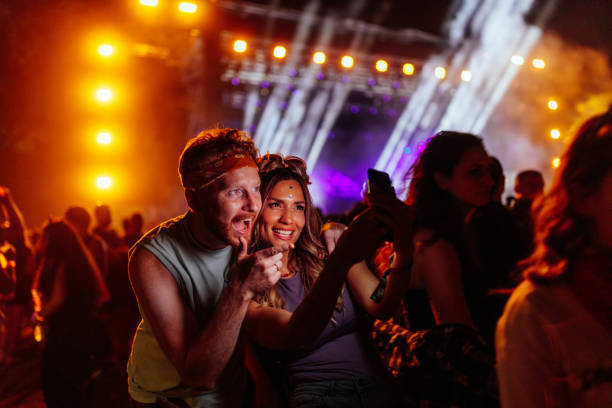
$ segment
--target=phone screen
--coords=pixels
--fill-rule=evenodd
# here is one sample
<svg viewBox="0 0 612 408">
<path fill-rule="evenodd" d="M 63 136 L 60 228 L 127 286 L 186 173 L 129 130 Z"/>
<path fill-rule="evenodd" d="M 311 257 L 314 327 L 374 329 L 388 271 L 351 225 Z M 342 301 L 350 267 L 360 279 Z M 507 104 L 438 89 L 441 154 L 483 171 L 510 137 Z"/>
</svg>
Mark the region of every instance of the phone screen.
<svg viewBox="0 0 612 408">
<path fill-rule="evenodd" d="M 373 169 L 368 169 L 368 182 L 367 187 L 368 193 L 371 193 L 373 185 L 379 191 L 384 192 L 388 191 L 389 192 L 393 191 L 391 181 L 389 176 L 387 173 Z"/>
</svg>

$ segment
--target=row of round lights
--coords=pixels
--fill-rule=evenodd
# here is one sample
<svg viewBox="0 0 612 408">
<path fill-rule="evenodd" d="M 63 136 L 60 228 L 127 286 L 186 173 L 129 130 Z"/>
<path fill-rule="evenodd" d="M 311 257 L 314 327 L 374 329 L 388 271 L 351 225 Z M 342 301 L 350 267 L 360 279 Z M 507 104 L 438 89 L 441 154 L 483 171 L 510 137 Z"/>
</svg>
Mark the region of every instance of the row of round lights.
<svg viewBox="0 0 612 408">
<path fill-rule="evenodd" d="M 177 9 L 182 12 L 191 14 L 195 13 L 198 9 L 197 4 L 192 2 L 178 2 Z M 151 7 L 156 7 L 160 4 L 158 0 L 139 0 L 139 2 L 142 6 Z"/>
<path fill-rule="evenodd" d="M 113 89 L 110 87 L 105 85 L 97 88 L 95 92 L 95 98 L 101 105 L 107 105 L 111 103 L 115 96 Z M 112 133 L 106 129 L 101 129 L 96 135 L 96 141 L 99 145 L 106 146 L 110 145 L 112 143 L 113 139 Z M 113 57 L 116 48 L 111 44 L 103 43 L 97 47 L 97 52 L 100 57 L 106 59 Z M 97 177 L 94 184 L 100 189 L 107 190 L 111 188 L 113 184 L 111 177 L 105 174 Z"/>
<path fill-rule="evenodd" d="M 236 39 L 233 44 L 233 51 L 239 54 L 245 53 L 248 48 L 248 42 L 242 39 Z M 288 54 L 286 47 L 282 45 L 277 45 L 273 47 L 272 53 L 273 57 L 280 60 L 285 58 Z M 344 55 L 339 59 L 340 66 L 346 69 L 350 69 L 354 67 L 355 61 L 353 57 L 349 55 Z M 389 62 L 383 59 L 379 59 L 373 64 L 376 71 L 383 73 L 389 71 Z M 315 51 L 312 56 L 313 62 L 320 65 L 324 64 L 327 60 L 327 55 L 322 51 Z M 404 63 L 402 66 L 402 71 L 405 75 L 410 76 L 416 72 L 415 66 L 411 63 Z M 439 79 L 444 79 L 447 75 L 446 69 L 441 66 L 437 66 L 434 70 L 434 75 Z M 459 77 L 465 82 L 470 82 L 472 79 L 472 73 L 468 70 L 462 70 Z M 543 69 L 546 65 L 543 59 L 532 59 L 533 68 Z M 523 57 L 516 55 L 511 57 L 511 62 L 517 65 L 523 65 L 525 61 Z"/>
</svg>

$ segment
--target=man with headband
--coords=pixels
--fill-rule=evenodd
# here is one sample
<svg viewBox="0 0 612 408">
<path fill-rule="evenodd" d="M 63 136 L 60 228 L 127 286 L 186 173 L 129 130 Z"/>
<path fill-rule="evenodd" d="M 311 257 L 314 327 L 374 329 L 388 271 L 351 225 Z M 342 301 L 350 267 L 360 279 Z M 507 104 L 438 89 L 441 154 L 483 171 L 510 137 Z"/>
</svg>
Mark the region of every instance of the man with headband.
<svg viewBox="0 0 612 408">
<path fill-rule="evenodd" d="M 137 330 L 128 364 L 128 390 L 136 406 L 243 407 L 247 386 L 247 375 L 243 360 L 240 328 L 249 303 L 255 294 L 274 285 L 280 276 L 281 253 L 289 247 L 274 247 L 247 256 L 247 246 L 254 220 L 261 206 L 260 181 L 256 163 L 257 151 L 251 139 L 243 132 L 233 129 L 212 129 L 201 133 L 187 144 L 179 160 L 179 173 L 189 208 L 188 213 L 163 223 L 145 235 L 130 252 L 129 275 L 143 318 Z"/>
</svg>

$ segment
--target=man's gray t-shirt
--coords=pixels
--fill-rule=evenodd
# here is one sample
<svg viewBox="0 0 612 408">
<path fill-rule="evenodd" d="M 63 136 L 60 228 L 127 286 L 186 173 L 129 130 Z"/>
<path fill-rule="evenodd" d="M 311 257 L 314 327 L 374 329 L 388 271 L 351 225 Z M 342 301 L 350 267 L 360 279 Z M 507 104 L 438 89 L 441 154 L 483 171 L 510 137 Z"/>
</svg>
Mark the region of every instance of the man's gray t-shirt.
<svg viewBox="0 0 612 408">
<path fill-rule="evenodd" d="M 207 249 L 196 240 L 188 224 L 189 212 L 183 215 L 165 222 L 146 234 L 133 248 L 140 247 L 150 251 L 168 270 L 176 280 L 181 296 L 189 308 L 193 311 L 200 328 L 204 328 L 212 316 L 226 283 L 226 279 L 232 256 L 232 250 L 230 246 L 214 251 Z M 168 398 L 183 398 L 191 407 L 237 407 L 242 405 L 247 378 L 246 369 L 243 362 L 242 349 L 240 341 L 218 383 L 217 389 L 211 392 L 203 393 L 193 390 L 181 383 L 180 376 L 159 345 L 141 309 L 142 320 L 137 329 L 127 367 L 129 393 L 135 400 L 144 403 L 151 403 Z"/>
</svg>

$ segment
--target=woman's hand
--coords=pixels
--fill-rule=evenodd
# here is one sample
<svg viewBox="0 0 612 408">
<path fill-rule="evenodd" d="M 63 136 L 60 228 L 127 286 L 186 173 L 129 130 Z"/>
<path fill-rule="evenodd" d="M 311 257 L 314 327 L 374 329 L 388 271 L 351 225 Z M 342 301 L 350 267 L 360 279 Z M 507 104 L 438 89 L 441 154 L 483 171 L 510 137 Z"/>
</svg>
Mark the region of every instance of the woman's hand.
<svg viewBox="0 0 612 408">
<path fill-rule="evenodd" d="M 340 251 L 344 257 L 350 261 L 350 265 L 354 265 L 367 257 L 382 244 L 383 238 L 391 229 L 391 225 L 393 221 L 389 216 L 379 209 L 371 208 L 361 213 L 354 219 L 338 241 L 336 251 Z"/>
<path fill-rule="evenodd" d="M 384 193 L 374 193 L 369 195 L 369 200 L 373 209 L 377 209 L 387 215 L 393 221 L 389 224 L 393 235 L 393 242 L 396 254 L 393 267 L 403 267 L 411 264 L 413 249 L 413 230 L 412 228 L 414 217 L 413 211 L 407 204 L 396 198 L 394 194 Z"/>
</svg>

